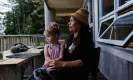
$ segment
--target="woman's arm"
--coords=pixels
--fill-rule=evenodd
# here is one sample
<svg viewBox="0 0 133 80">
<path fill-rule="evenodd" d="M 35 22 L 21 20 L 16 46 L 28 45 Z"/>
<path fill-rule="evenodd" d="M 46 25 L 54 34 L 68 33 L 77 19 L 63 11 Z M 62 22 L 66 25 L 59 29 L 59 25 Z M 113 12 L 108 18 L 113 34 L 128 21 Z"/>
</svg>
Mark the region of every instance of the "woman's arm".
<svg viewBox="0 0 133 80">
<path fill-rule="evenodd" d="M 57 68 L 70 67 L 82 67 L 83 66 L 83 62 L 81 60 L 67 61 L 55 61 L 57 60 L 53 61 L 49 64 L 50 69 L 51 68 Z"/>
<path fill-rule="evenodd" d="M 83 62 L 80 60 L 76 60 L 72 61 L 64 61 L 62 66 L 65 67 L 82 67 L 83 66 Z"/>
</svg>

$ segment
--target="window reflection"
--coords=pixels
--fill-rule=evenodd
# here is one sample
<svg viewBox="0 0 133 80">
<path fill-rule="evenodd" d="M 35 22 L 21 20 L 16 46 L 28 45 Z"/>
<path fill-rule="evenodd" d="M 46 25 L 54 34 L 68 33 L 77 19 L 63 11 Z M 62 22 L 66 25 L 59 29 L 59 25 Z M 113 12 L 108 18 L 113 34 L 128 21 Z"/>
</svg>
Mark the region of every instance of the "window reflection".
<svg viewBox="0 0 133 80">
<path fill-rule="evenodd" d="M 122 18 L 116 20 L 110 29 L 109 28 L 103 36 L 101 37 L 105 39 L 118 40 L 124 40 L 133 30 L 133 17 L 130 16 L 133 16 L 133 14 L 126 16 Z"/>
<path fill-rule="evenodd" d="M 102 9 L 103 7 L 102 16 L 103 16 L 114 10 L 114 0 L 102 0 Z"/>
<path fill-rule="evenodd" d="M 129 1 L 131 0 L 119 0 L 119 4 L 120 6 L 128 2 Z"/>
<path fill-rule="evenodd" d="M 100 33 L 100 35 L 106 30 L 113 21 L 113 17 L 112 19 L 110 19 L 102 23 Z"/>
<path fill-rule="evenodd" d="M 110 36 L 112 27 L 110 27 L 106 33 L 100 38 L 104 39 L 110 39 Z"/>
</svg>

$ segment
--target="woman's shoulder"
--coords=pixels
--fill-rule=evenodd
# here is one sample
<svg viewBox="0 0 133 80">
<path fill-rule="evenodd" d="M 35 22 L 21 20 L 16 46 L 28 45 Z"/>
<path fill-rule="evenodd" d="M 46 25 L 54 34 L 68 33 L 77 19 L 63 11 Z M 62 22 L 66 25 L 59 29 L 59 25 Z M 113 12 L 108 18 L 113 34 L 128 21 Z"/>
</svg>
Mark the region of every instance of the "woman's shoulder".
<svg viewBox="0 0 133 80">
<path fill-rule="evenodd" d="M 73 37 L 73 34 L 71 33 L 66 36 L 68 37 Z"/>
</svg>

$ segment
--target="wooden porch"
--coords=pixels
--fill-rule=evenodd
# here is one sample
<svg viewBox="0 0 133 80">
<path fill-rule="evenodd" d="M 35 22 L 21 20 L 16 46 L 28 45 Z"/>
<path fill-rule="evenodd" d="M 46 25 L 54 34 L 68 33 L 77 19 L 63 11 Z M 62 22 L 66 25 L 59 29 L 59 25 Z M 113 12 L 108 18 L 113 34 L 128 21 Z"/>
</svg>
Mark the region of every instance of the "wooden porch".
<svg viewBox="0 0 133 80">
<path fill-rule="evenodd" d="M 0 39 L 0 49 L 1 53 L 0 64 L 0 80 L 34 80 L 33 76 L 30 75 L 32 75 L 32 71 L 37 68 L 41 67 L 44 61 L 44 59 L 43 48 L 40 49 L 40 47 L 43 47 L 45 43 L 44 42 L 44 37 L 41 35 L 12 35 L 8 36 L 9 35 L 5 36 L 1 36 Z M 11 46 L 14 46 L 12 45 L 16 43 L 23 43 L 25 45 L 30 47 L 31 48 L 27 51 L 18 53 L 12 53 L 10 50 Z M 100 73 L 98 73 L 97 79 L 100 80 L 106 80 L 102 74 Z M 90 76 L 88 75 L 89 80 L 92 80 L 91 74 Z"/>
</svg>

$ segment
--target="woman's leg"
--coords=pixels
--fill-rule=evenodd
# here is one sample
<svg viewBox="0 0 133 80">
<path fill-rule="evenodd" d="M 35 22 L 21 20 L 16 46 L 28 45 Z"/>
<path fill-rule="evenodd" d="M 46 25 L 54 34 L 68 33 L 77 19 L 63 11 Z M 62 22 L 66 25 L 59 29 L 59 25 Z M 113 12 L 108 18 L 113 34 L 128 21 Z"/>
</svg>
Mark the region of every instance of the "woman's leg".
<svg viewBox="0 0 133 80">
<path fill-rule="evenodd" d="M 48 74 L 52 77 L 52 80 L 88 80 L 88 75 L 86 74 L 85 73 L 82 69 L 76 68 L 64 68 L 62 69 L 52 69 L 48 71 L 47 70 Z"/>
<path fill-rule="evenodd" d="M 52 80 L 66 80 L 64 79 L 63 78 L 63 77 L 61 73 L 60 74 L 61 69 L 52 69 L 48 68 L 47 71 L 48 75 L 51 76 Z"/>
</svg>

